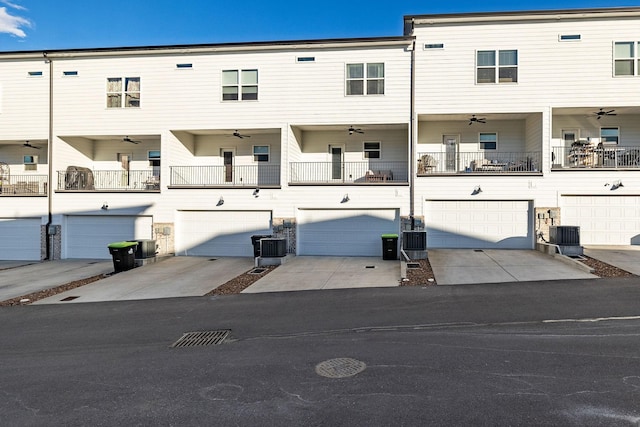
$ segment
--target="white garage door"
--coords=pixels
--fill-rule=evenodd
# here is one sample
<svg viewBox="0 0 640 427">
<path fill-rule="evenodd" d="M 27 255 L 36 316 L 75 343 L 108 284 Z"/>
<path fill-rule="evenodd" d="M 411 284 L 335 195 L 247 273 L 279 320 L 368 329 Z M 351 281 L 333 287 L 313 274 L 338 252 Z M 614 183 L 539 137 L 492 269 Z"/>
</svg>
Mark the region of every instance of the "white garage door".
<svg viewBox="0 0 640 427">
<path fill-rule="evenodd" d="M 104 259 L 111 258 L 107 245 L 114 242 L 135 239 L 152 239 L 152 217 L 140 216 L 67 216 L 65 224 L 65 236 L 64 245 L 66 250 L 64 258 Z"/>
<path fill-rule="evenodd" d="M 374 209 L 358 210 L 354 209 L 336 210 L 301 209 L 298 216 L 297 253 L 303 255 L 352 256 L 382 256 L 382 234 L 399 233 L 399 213 L 397 209 Z"/>
<path fill-rule="evenodd" d="M 459 248 L 532 249 L 534 244 L 532 215 L 529 201 L 434 201 L 426 201 L 425 212 L 425 219 L 427 230 L 427 248 Z"/>
<path fill-rule="evenodd" d="M 253 256 L 253 248 L 251 240 L 251 235 L 272 235 L 271 224 L 272 215 L 270 211 L 180 211 L 178 215 L 178 220 L 176 224 L 176 254 L 181 255 L 204 256 Z"/>
<path fill-rule="evenodd" d="M 0 218 L 0 260 L 41 260 L 41 218 Z"/>
<path fill-rule="evenodd" d="M 581 244 L 602 245 L 625 245 L 640 244 L 640 197 L 636 196 L 562 196 L 561 225 L 579 226 Z"/>
</svg>

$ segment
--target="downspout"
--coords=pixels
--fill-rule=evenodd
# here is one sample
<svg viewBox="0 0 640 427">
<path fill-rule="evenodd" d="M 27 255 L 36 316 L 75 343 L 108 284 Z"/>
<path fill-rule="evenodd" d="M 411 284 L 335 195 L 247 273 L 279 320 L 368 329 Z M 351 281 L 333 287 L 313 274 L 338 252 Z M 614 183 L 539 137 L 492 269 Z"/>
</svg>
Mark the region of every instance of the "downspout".
<svg viewBox="0 0 640 427">
<path fill-rule="evenodd" d="M 410 211 L 411 231 L 415 230 L 415 211 L 414 207 L 415 199 L 415 158 L 414 160 L 415 152 L 415 117 L 415 57 L 416 43 L 415 38 L 413 39 L 411 53 L 411 60 L 410 107 L 410 128 L 409 132 L 410 146 L 409 176 L 410 176 Z M 412 35 L 413 33 L 413 19 L 412 21 Z"/>
<path fill-rule="evenodd" d="M 51 260 L 53 256 L 53 251 L 51 246 L 52 238 L 50 231 L 52 219 L 53 169 L 53 149 L 52 145 L 53 139 L 53 63 L 52 59 L 48 57 L 46 52 L 43 52 L 44 60 L 49 63 L 49 112 L 48 135 L 48 178 L 49 182 L 47 188 L 48 213 L 48 217 L 45 229 L 46 238 L 45 239 L 46 251 L 45 260 Z"/>
</svg>

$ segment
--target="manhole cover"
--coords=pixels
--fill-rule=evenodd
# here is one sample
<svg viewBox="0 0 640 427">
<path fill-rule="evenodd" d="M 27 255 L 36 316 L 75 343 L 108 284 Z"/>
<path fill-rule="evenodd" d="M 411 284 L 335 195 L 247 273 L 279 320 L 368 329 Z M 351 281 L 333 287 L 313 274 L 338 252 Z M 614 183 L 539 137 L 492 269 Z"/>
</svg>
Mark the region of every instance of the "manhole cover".
<svg viewBox="0 0 640 427">
<path fill-rule="evenodd" d="M 315 366 L 315 370 L 318 375 L 329 378 L 344 378 L 353 376 L 365 370 L 367 365 L 364 362 L 350 358 L 336 358 L 324 361 Z"/>
<path fill-rule="evenodd" d="M 215 330 L 213 331 L 201 331 L 184 333 L 182 337 L 172 344 L 170 347 L 190 347 L 199 346 L 218 345 L 223 343 L 223 342 L 231 332 L 230 330 Z"/>
<path fill-rule="evenodd" d="M 408 269 L 415 269 L 420 268 L 420 264 L 418 263 L 407 263 L 407 265 L 406 265 Z"/>
<path fill-rule="evenodd" d="M 249 270 L 249 274 L 260 274 L 267 270 L 263 268 L 256 268 L 250 271 Z"/>
</svg>

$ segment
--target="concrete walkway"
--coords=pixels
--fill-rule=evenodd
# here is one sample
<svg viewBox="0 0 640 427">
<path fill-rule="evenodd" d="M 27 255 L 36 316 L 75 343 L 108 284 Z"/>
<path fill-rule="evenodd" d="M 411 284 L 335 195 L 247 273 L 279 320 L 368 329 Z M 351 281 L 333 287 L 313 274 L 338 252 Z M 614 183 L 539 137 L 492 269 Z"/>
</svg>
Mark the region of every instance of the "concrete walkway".
<svg viewBox="0 0 640 427">
<path fill-rule="evenodd" d="M 376 257 L 341 257 L 319 256 L 295 256 L 265 276 L 243 291 L 245 293 L 330 289 L 349 288 L 382 287 L 391 287 L 399 285 L 400 275 L 400 261 L 386 261 Z"/>
<path fill-rule="evenodd" d="M 223 257 L 215 259 L 206 257 L 170 257 L 161 261 L 119 273 L 98 281 L 51 297 L 34 302 L 33 304 L 62 304 L 103 301 L 132 300 L 179 297 L 196 296 L 202 296 L 225 282 L 242 274 L 254 267 L 254 258 L 240 257 Z M 69 301 L 61 301 L 70 297 L 77 297 Z M 110 271 L 114 271 L 112 265 Z"/>
<path fill-rule="evenodd" d="M 4 301 L 66 284 L 74 281 L 112 272 L 114 270 L 112 261 L 98 260 L 75 260 L 63 260 L 39 262 L 29 261 L 20 262 L 16 261 L 1 261 L 0 266 L 0 301 Z"/>
<path fill-rule="evenodd" d="M 601 261 L 637 275 L 640 275 L 640 246 L 584 246 L 584 254 L 590 257 Z"/>
<path fill-rule="evenodd" d="M 461 249 L 435 249 L 428 252 L 431 266 L 438 285 L 446 285 L 527 281 L 598 278 L 596 276 L 585 272 L 577 267 L 566 264 L 548 255 L 532 250 L 495 250 L 487 249 L 483 250 Z"/>
</svg>

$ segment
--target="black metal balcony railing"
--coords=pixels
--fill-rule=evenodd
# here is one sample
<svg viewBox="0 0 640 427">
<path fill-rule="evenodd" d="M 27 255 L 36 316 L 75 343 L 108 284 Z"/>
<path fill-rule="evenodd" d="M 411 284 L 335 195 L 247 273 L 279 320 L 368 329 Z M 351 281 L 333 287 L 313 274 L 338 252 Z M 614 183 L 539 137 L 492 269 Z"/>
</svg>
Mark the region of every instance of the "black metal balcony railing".
<svg viewBox="0 0 640 427">
<path fill-rule="evenodd" d="M 48 176 L 46 175 L 11 175 L 9 176 L 0 176 L 0 196 L 47 196 Z"/>
<path fill-rule="evenodd" d="M 408 183 L 408 173 L 407 162 L 389 161 L 369 161 L 367 162 L 294 162 L 290 163 L 290 183 L 295 184 L 333 184 L 338 183 L 342 184 L 367 183 Z"/>
<path fill-rule="evenodd" d="M 473 173 L 471 174 L 508 174 L 541 173 L 541 152 L 492 152 L 485 151 L 481 152 L 424 152 L 418 154 L 417 175 Z"/>
<path fill-rule="evenodd" d="M 136 170 L 132 171 L 118 170 L 100 170 L 96 171 L 85 168 L 77 167 L 71 167 L 64 171 L 58 171 L 58 176 L 57 189 L 69 191 L 160 191 L 160 180 L 159 176 L 155 175 L 152 170 Z"/>
<path fill-rule="evenodd" d="M 625 169 L 640 169 L 640 146 L 607 146 L 578 145 L 570 147 L 552 147 L 552 169 L 594 168 Z"/>
<path fill-rule="evenodd" d="M 280 186 L 280 164 L 259 164 L 257 165 L 217 166 L 170 166 L 170 186 L 179 187 L 258 187 Z"/>
</svg>

